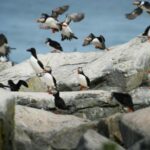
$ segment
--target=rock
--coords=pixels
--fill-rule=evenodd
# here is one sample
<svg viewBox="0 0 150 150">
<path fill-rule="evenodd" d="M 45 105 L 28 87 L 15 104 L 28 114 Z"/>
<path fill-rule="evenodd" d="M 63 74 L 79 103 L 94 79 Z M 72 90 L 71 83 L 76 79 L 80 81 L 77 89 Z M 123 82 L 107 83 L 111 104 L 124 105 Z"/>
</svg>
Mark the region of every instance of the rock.
<svg viewBox="0 0 150 150">
<path fill-rule="evenodd" d="M 0 62 L 0 72 L 2 72 L 4 70 L 12 67 L 12 62 L 8 61 L 10 62 Z"/>
<path fill-rule="evenodd" d="M 81 119 L 77 117 L 71 115 L 67 115 L 53 114 L 53 113 L 42 110 L 26 107 L 17 105 L 16 108 L 16 114 L 15 118 L 16 124 L 16 132 L 15 136 L 16 144 L 17 149 L 22 150 L 38 150 L 63 149 L 67 150 L 74 149 L 77 145 L 81 136 L 89 129 L 93 129 L 96 128 L 96 124 L 84 119 Z"/>
<path fill-rule="evenodd" d="M 120 128 L 123 140 L 126 148 L 128 148 L 132 146 L 134 144 L 142 139 L 150 136 L 150 119 L 149 115 L 150 111 L 150 107 L 136 111 L 133 113 L 129 113 L 123 116 L 120 123 Z"/>
<path fill-rule="evenodd" d="M 141 38 L 135 38 L 127 43 L 122 45 L 111 48 L 111 51 L 107 52 L 108 51 L 100 52 L 102 51 L 96 52 L 88 52 L 84 53 L 80 52 L 62 53 L 51 53 L 44 55 L 39 55 L 39 59 L 46 65 L 50 65 L 53 70 L 53 74 L 58 82 L 58 86 L 61 91 L 79 90 L 79 88 L 76 71 L 77 67 L 82 66 L 85 73 L 91 80 L 91 88 L 98 89 L 105 88 L 112 89 L 112 87 L 116 87 L 118 89 L 125 91 L 129 91 L 139 86 L 142 82 L 145 77 L 145 72 L 149 69 L 150 63 L 149 46 L 149 42 L 142 43 Z M 30 88 L 33 90 L 38 91 L 43 91 L 43 85 L 41 86 L 41 83 L 34 79 L 35 74 L 30 65 L 28 60 L 11 68 L 5 70 L 0 73 L 0 82 L 6 83 L 6 81 L 10 78 L 14 80 L 25 79 L 25 80 L 29 79 L 29 82 L 33 85 L 38 85 Z M 42 87 L 39 89 L 40 86 Z"/>
<path fill-rule="evenodd" d="M 114 150 L 123 150 L 125 149 L 115 143 L 104 137 L 97 133 L 96 131 L 92 130 L 88 130 L 82 137 L 80 140 L 78 145 L 76 149 L 79 150 L 102 150 L 100 149 L 105 150 L 109 149 Z"/>
<path fill-rule="evenodd" d="M 13 97 L 7 92 L 3 90 L 1 90 L 0 93 L 0 102 L 1 100 L 0 105 L 0 150 L 13 150 L 15 149 L 14 140 L 14 119 L 15 103 Z"/>
</svg>

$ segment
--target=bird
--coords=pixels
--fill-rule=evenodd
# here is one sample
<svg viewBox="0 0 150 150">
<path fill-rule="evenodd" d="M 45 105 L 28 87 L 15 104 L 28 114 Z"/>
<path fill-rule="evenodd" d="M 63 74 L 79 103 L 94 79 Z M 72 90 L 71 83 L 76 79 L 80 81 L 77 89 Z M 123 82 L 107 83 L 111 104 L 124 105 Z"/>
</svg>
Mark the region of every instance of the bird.
<svg viewBox="0 0 150 150">
<path fill-rule="evenodd" d="M 149 26 L 147 27 L 146 28 L 143 34 L 142 35 L 142 36 L 146 36 L 148 39 L 150 43 L 150 26 Z"/>
<path fill-rule="evenodd" d="M 36 74 L 36 75 L 40 77 L 44 71 L 44 67 L 43 63 L 39 60 L 36 53 L 36 49 L 34 48 L 29 48 L 31 49 L 27 49 L 26 51 L 31 53 L 30 62 L 31 65 Z"/>
<path fill-rule="evenodd" d="M 98 37 L 97 37 L 92 33 L 90 33 L 84 40 L 84 41 L 82 45 L 82 46 L 86 46 L 90 44 L 93 44 L 94 45 L 96 49 L 99 49 L 106 50 L 104 49 L 109 50 L 105 45 L 105 39 L 103 35 L 101 35 Z"/>
<path fill-rule="evenodd" d="M 8 80 L 8 85 L 3 85 L 5 84 L 0 83 L 0 88 L 8 88 L 12 91 L 19 91 L 19 90 L 22 85 L 26 87 L 28 87 L 28 85 L 24 80 L 20 80 L 15 84 L 12 80 Z"/>
<path fill-rule="evenodd" d="M 62 41 L 67 40 L 78 39 L 78 37 L 76 37 L 69 25 L 71 22 L 71 21 L 76 22 L 78 22 L 84 19 L 85 16 L 84 13 L 73 13 L 69 15 L 66 15 L 66 19 L 62 22 L 60 23 L 61 27 L 61 39 Z"/>
<path fill-rule="evenodd" d="M 78 67 L 77 71 L 78 75 L 78 79 L 80 86 L 80 90 L 85 90 L 89 88 L 90 86 L 90 80 L 84 73 L 82 67 Z"/>
<path fill-rule="evenodd" d="M 69 5 L 65 5 L 60 7 L 59 7 L 52 10 L 51 15 L 49 15 L 46 13 L 42 13 L 40 18 L 37 19 L 37 22 L 40 23 L 41 23 L 41 24 L 40 28 L 45 29 L 51 29 L 53 33 L 57 32 L 59 31 L 61 27 L 59 22 L 58 20 L 58 16 L 62 14 L 68 10 L 69 9 Z"/>
<path fill-rule="evenodd" d="M 45 72 L 41 78 L 41 81 L 46 84 L 48 91 L 49 94 L 52 94 L 52 92 L 50 91 L 58 89 L 57 88 L 57 82 L 55 78 L 52 74 L 52 70 L 50 66 L 46 66 L 45 68 Z"/>
<path fill-rule="evenodd" d="M 54 101 L 56 107 L 63 110 L 70 110 L 68 109 L 72 106 L 67 105 L 69 106 L 66 105 L 64 101 L 60 96 L 60 92 L 57 90 L 58 91 L 53 91 Z"/>
<path fill-rule="evenodd" d="M 47 38 L 45 42 L 45 44 L 46 44 L 51 47 L 55 49 L 51 52 L 58 52 L 63 51 L 63 49 L 60 44 L 61 43 L 57 43 L 59 42 L 53 40 L 49 38 Z"/>
<path fill-rule="evenodd" d="M 128 109 L 128 112 L 133 112 L 134 111 L 134 107 L 131 95 L 130 95 L 127 93 L 113 92 L 111 94 L 111 99 L 115 98 L 119 103 L 125 107 L 129 108 Z"/>
<path fill-rule="evenodd" d="M 139 1 L 134 1 L 133 4 L 134 5 L 138 7 L 136 8 L 130 13 L 125 14 L 126 18 L 130 20 L 132 20 L 136 18 L 142 14 L 144 10 L 145 11 L 149 14 L 150 14 L 150 3 L 147 1 L 141 1 L 137 0 Z"/>
<path fill-rule="evenodd" d="M 1 33 L 0 36 L 0 60 L 1 62 L 5 62 L 9 60 L 9 55 L 12 49 L 16 49 L 15 48 L 11 48 L 8 44 L 8 41 L 5 35 Z"/>
</svg>

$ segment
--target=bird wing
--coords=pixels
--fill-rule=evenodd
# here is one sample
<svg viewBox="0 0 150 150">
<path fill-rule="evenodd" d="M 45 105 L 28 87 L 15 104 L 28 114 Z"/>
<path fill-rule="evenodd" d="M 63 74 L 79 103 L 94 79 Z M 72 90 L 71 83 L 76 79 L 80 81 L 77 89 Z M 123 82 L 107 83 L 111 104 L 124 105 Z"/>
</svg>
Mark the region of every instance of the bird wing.
<svg viewBox="0 0 150 150">
<path fill-rule="evenodd" d="M 101 42 L 105 42 L 105 40 L 104 36 L 100 35 L 98 38 Z"/>
<path fill-rule="evenodd" d="M 138 7 L 139 8 L 134 9 L 131 13 L 126 14 L 126 18 L 130 20 L 132 20 L 136 18 L 137 17 L 142 14 L 143 10 L 142 9 Z"/>
<path fill-rule="evenodd" d="M 42 62 L 39 60 L 37 60 L 37 62 L 42 69 L 44 70 L 44 66 Z"/>
<path fill-rule="evenodd" d="M 73 13 L 71 14 L 66 16 L 65 22 L 69 25 L 71 21 L 76 22 L 78 22 L 84 19 L 85 16 L 84 13 Z"/>
<path fill-rule="evenodd" d="M 86 77 L 88 87 L 90 87 L 90 80 L 85 74 L 85 79 Z"/>
<path fill-rule="evenodd" d="M 57 82 L 54 76 L 52 76 L 53 78 L 54 84 L 57 89 Z"/>
<path fill-rule="evenodd" d="M 26 83 L 24 80 L 19 80 L 17 84 L 17 87 L 20 88 L 22 84 L 23 85 L 26 87 L 28 87 L 27 81 Z"/>
<path fill-rule="evenodd" d="M 147 36 L 147 34 L 150 28 L 150 26 L 148 26 L 145 30 L 143 34 L 141 35 L 146 36 Z"/>
<path fill-rule="evenodd" d="M 65 5 L 60 7 L 59 7 L 53 10 L 52 11 L 51 17 L 55 18 L 56 19 L 57 19 L 59 15 L 63 14 L 65 12 L 69 9 L 69 5 Z"/>
<path fill-rule="evenodd" d="M 0 46 L 2 46 L 5 42 L 7 45 L 8 42 L 6 36 L 4 34 L 0 34 Z"/>
<path fill-rule="evenodd" d="M 62 47 L 61 47 L 60 43 L 59 43 L 55 41 L 53 41 L 53 42 L 55 46 L 55 48 L 59 49 L 59 50 L 63 51 Z"/>
</svg>

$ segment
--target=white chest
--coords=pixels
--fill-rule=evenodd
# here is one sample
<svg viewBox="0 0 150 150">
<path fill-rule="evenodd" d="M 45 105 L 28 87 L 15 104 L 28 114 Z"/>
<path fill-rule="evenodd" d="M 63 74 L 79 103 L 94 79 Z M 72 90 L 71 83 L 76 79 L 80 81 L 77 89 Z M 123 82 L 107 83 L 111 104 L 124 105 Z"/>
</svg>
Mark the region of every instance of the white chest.
<svg viewBox="0 0 150 150">
<path fill-rule="evenodd" d="M 62 34 L 68 37 L 71 35 L 69 34 L 73 32 L 72 31 L 70 27 L 68 26 L 64 27 L 62 27 Z"/>
<path fill-rule="evenodd" d="M 101 46 L 101 42 L 96 38 L 94 38 L 91 43 L 95 46 Z"/>
<path fill-rule="evenodd" d="M 78 74 L 78 78 L 79 84 L 80 84 L 85 87 L 89 86 L 87 84 L 87 82 L 85 76 L 81 74 Z"/>
<path fill-rule="evenodd" d="M 51 28 L 58 28 L 58 24 L 57 26 L 58 22 L 59 21 L 57 21 L 53 18 L 49 17 L 49 19 L 48 17 L 45 23 L 47 25 Z"/>
</svg>

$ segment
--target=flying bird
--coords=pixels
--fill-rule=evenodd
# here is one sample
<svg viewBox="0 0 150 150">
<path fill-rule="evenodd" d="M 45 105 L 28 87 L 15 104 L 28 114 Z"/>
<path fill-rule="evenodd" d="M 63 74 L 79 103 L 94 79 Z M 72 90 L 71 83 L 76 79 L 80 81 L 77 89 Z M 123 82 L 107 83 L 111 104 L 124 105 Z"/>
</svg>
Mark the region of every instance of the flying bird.
<svg viewBox="0 0 150 150">
<path fill-rule="evenodd" d="M 41 76 L 44 71 L 44 67 L 43 63 L 39 60 L 36 53 L 36 49 L 34 48 L 29 48 L 31 49 L 27 49 L 26 51 L 31 53 L 30 62 L 31 65 L 33 69 L 36 73 L 37 76 Z"/>
<path fill-rule="evenodd" d="M 94 45 L 96 49 L 100 49 L 104 50 L 106 50 L 104 49 L 109 50 L 105 45 L 105 38 L 101 35 L 98 37 L 97 37 L 92 33 L 90 33 L 84 40 L 84 41 L 82 45 L 82 46 L 86 46 L 90 44 L 93 44 Z"/>
<path fill-rule="evenodd" d="M 15 84 L 12 80 L 8 80 L 8 85 L 3 85 L 5 84 L 0 83 L 0 88 L 8 88 L 12 91 L 19 91 L 19 90 L 22 85 L 26 87 L 28 87 L 28 85 L 24 80 L 20 80 Z"/>
<path fill-rule="evenodd" d="M 63 51 L 63 49 L 60 44 L 61 43 L 57 43 L 59 42 L 53 40 L 49 38 L 47 38 L 45 42 L 45 44 L 46 44 L 50 47 L 54 48 L 55 49 L 51 52 L 59 52 Z"/>
<path fill-rule="evenodd" d="M 84 73 L 82 67 L 78 67 L 77 71 L 78 75 L 78 79 L 80 86 L 80 90 L 85 90 L 89 88 L 90 86 L 90 80 Z"/>
<path fill-rule="evenodd" d="M 131 95 L 130 95 L 127 93 L 112 92 L 111 97 L 111 99 L 114 98 L 122 105 L 123 105 L 123 106 L 128 108 L 128 112 L 133 112 L 134 111 L 134 107 Z"/>
<path fill-rule="evenodd" d="M 48 93 L 51 94 L 52 94 L 52 90 L 56 90 L 57 88 L 57 83 L 55 78 L 52 74 L 52 70 L 50 66 L 46 66 L 45 68 L 45 72 L 41 78 L 40 78 L 43 83 L 45 83 L 46 87 L 47 85 Z"/>
<path fill-rule="evenodd" d="M 136 18 L 144 12 L 142 11 L 146 11 L 149 15 L 150 13 L 150 3 L 147 1 L 134 1 L 133 4 L 134 5 L 138 8 L 135 8 L 131 13 L 127 13 L 126 16 L 127 19 L 132 20 Z"/>
<path fill-rule="evenodd" d="M 72 21 L 75 22 L 79 22 L 84 19 L 85 16 L 84 13 L 73 13 L 69 15 L 66 15 L 66 19 L 62 22 L 60 23 L 61 27 L 61 39 L 62 41 L 67 40 L 78 39 L 75 35 L 70 27 L 71 26 L 69 26 Z"/>
<path fill-rule="evenodd" d="M 58 20 L 58 16 L 62 14 L 68 10 L 69 9 L 69 5 L 65 5 L 60 7 L 59 7 L 53 10 L 52 9 L 51 15 L 49 15 L 46 13 L 42 13 L 40 18 L 37 19 L 37 22 L 40 23 L 41 23 L 41 28 L 44 29 L 51 29 L 53 33 L 57 32 L 59 31 L 61 27 L 59 22 Z"/>
</svg>

